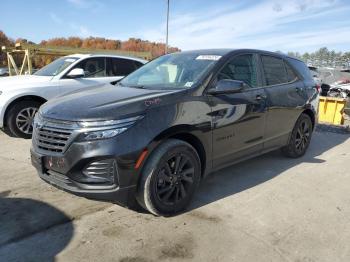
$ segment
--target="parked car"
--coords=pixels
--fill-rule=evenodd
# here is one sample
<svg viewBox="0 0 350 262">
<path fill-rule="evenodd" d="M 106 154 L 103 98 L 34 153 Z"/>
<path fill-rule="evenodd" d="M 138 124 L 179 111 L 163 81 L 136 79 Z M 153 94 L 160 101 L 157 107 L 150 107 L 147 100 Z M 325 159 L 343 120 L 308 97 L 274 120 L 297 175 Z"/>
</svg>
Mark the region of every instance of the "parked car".
<svg viewBox="0 0 350 262">
<path fill-rule="evenodd" d="M 6 67 L 2 67 L 4 68 L 0 68 L 0 77 L 8 76 L 9 74 L 8 68 Z"/>
<path fill-rule="evenodd" d="M 39 107 L 48 100 L 76 90 L 80 90 L 108 83 L 115 82 L 142 66 L 146 61 L 142 59 L 118 56 L 104 55 L 76 54 L 60 58 L 39 70 L 32 75 L 5 77 L 0 79 L 0 128 L 4 128 L 6 132 L 13 136 L 17 137 L 30 138 L 32 134 L 32 120 Z"/>
<path fill-rule="evenodd" d="M 331 85 L 328 94 L 328 96 L 333 97 L 342 98 L 346 98 L 350 97 L 350 79 L 342 79 L 338 81 Z"/>
<path fill-rule="evenodd" d="M 126 206 L 132 206 L 138 203 L 153 214 L 166 216 L 178 213 L 187 207 L 201 179 L 214 171 L 240 161 L 280 148 L 286 156 L 294 158 L 303 156 L 308 148 L 317 117 L 318 94 L 315 83 L 307 67 L 302 61 L 280 54 L 255 50 L 238 50 L 219 49 L 182 52 L 166 55 L 152 61 L 118 82 L 119 88 L 106 86 L 54 99 L 42 106 L 35 118 L 31 152 L 32 163 L 41 178 L 52 185 L 74 194 L 90 198 L 116 202 Z"/>
</svg>

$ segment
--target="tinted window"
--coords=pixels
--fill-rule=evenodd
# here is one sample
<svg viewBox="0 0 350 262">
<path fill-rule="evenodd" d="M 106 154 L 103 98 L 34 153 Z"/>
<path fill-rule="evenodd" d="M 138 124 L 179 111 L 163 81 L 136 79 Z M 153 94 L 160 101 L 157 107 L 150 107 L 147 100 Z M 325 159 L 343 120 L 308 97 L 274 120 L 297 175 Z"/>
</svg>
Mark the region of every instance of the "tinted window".
<svg viewBox="0 0 350 262">
<path fill-rule="evenodd" d="M 288 82 L 292 82 L 296 80 L 298 79 L 296 78 L 298 78 L 296 74 L 292 68 L 289 64 L 285 63 L 286 69 L 287 70 Z"/>
<path fill-rule="evenodd" d="M 136 69 L 137 69 L 144 65 L 143 63 L 136 61 L 134 61 L 134 63 L 136 67 Z"/>
<path fill-rule="evenodd" d="M 81 68 L 84 70 L 85 74 L 85 78 L 93 78 L 102 77 L 106 76 L 105 63 L 105 58 L 101 57 L 97 57 L 95 58 L 89 58 L 82 61 L 77 64 L 74 68 Z"/>
<path fill-rule="evenodd" d="M 291 58 L 288 58 L 288 60 L 293 67 L 294 68 L 295 68 L 304 79 L 308 79 L 308 80 L 312 79 L 312 76 L 309 69 L 305 64 L 305 63 L 299 60 Z"/>
<path fill-rule="evenodd" d="M 257 86 L 257 73 L 255 60 L 252 55 L 242 55 L 235 57 L 227 64 L 224 67 L 219 73 L 218 76 L 218 80 L 226 79 L 239 80 L 244 82 L 250 86 L 255 87 Z"/>
<path fill-rule="evenodd" d="M 132 72 L 136 70 L 137 68 L 133 60 L 118 58 L 109 58 L 108 60 L 109 62 L 107 68 L 107 75 L 110 76 L 124 76 L 128 75 Z"/>
<path fill-rule="evenodd" d="M 287 83 L 288 81 L 287 73 L 282 59 L 270 56 L 266 56 L 264 55 L 260 57 L 262 57 L 262 61 L 264 72 L 266 83 L 268 85 L 273 85 Z"/>
</svg>

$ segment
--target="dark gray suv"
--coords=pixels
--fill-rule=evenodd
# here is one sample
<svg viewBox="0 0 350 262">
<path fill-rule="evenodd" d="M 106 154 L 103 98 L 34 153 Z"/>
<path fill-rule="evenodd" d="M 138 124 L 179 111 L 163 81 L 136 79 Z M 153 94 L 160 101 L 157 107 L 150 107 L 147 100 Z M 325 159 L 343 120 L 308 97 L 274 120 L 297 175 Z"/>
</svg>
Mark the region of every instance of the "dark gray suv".
<svg viewBox="0 0 350 262">
<path fill-rule="evenodd" d="M 133 206 L 136 202 L 155 215 L 171 215 L 182 211 L 189 203 L 201 179 L 211 172 L 240 161 L 280 148 L 284 154 L 290 157 L 300 157 L 305 153 L 309 145 L 317 116 L 318 92 L 308 69 L 302 61 L 280 54 L 256 50 L 235 50 L 219 49 L 192 51 L 170 54 L 155 59 L 129 75 L 116 85 L 108 85 L 54 99 L 43 105 L 34 119 L 34 132 L 31 152 L 32 162 L 42 179 L 61 189 L 85 197 L 117 202 L 126 206 Z"/>
</svg>

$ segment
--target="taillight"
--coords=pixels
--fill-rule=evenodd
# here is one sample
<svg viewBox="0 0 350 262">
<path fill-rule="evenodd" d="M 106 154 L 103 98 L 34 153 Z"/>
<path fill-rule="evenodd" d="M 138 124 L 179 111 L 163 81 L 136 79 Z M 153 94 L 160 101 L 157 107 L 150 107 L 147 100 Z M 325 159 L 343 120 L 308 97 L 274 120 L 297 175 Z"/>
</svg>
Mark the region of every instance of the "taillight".
<svg viewBox="0 0 350 262">
<path fill-rule="evenodd" d="M 321 86 L 318 84 L 316 84 L 315 87 L 318 92 L 322 91 L 321 90 Z"/>
</svg>

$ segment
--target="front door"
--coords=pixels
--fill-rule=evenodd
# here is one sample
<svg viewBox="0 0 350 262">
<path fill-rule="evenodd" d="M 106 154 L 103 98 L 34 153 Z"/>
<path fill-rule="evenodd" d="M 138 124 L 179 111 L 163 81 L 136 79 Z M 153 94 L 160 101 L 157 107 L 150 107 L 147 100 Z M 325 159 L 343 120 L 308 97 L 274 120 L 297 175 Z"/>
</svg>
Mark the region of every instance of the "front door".
<svg viewBox="0 0 350 262">
<path fill-rule="evenodd" d="M 79 90 L 83 90 L 90 87 L 93 87 L 113 82 L 122 78 L 122 76 L 110 76 L 108 70 L 106 70 L 106 57 L 95 57 L 91 58 L 88 58 L 80 62 L 71 69 L 80 68 L 84 70 L 85 76 L 80 78 L 70 79 L 72 78 L 62 77 L 59 81 L 60 93 L 61 95 L 75 91 Z"/>
<path fill-rule="evenodd" d="M 236 160 L 253 155 L 263 149 L 264 132 L 266 112 L 266 96 L 264 88 L 260 87 L 260 81 L 258 77 L 257 55 L 253 54 L 244 54 L 233 57 L 219 72 L 216 81 L 223 79 L 230 79 L 244 81 L 245 87 L 241 92 L 232 94 L 223 94 L 212 96 L 213 142 L 213 168 L 218 168 L 229 164 Z"/>
</svg>

